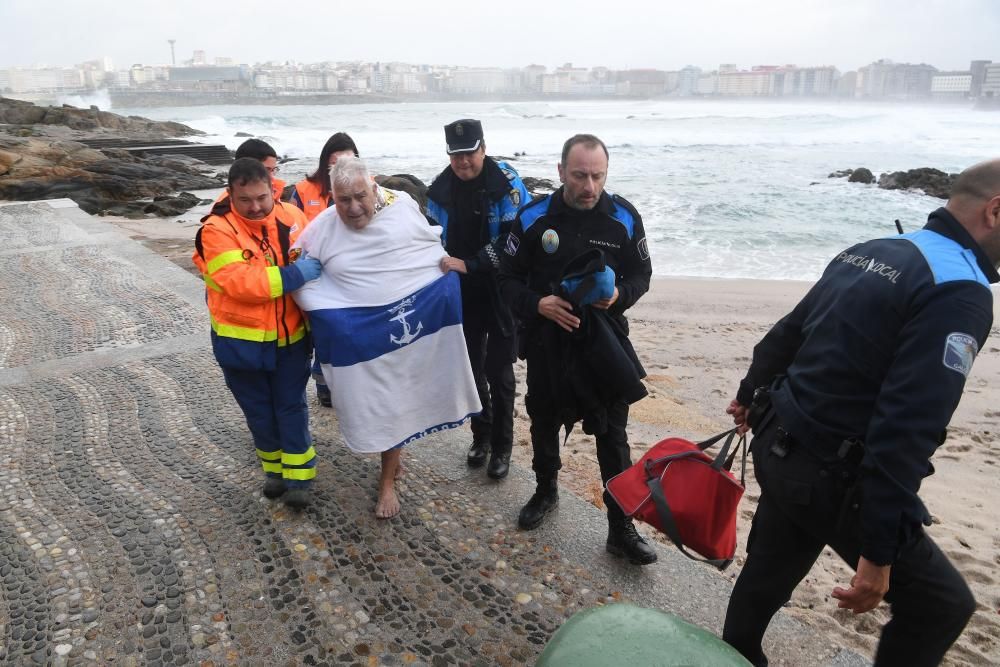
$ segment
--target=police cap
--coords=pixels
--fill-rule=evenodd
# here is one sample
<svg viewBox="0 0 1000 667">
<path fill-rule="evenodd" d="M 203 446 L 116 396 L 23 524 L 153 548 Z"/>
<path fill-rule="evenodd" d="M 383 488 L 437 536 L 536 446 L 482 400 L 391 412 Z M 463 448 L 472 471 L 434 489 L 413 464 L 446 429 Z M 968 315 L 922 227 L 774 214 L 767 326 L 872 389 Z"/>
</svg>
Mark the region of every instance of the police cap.
<svg viewBox="0 0 1000 667">
<path fill-rule="evenodd" d="M 444 126 L 448 154 L 451 154 L 476 151 L 483 144 L 483 131 L 481 121 L 473 119 L 461 119 Z"/>
</svg>

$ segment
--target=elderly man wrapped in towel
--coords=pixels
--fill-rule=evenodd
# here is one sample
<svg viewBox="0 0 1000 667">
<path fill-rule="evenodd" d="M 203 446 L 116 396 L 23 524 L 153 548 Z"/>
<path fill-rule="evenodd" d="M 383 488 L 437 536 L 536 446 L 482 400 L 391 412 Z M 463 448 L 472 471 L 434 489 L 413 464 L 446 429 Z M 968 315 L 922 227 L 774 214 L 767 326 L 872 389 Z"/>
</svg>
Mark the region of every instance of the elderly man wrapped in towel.
<svg viewBox="0 0 1000 667">
<path fill-rule="evenodd" d="M 438 264 L 445 255 L 438 228 L 428 225 L 417 204 L 406 194 L 374 185 L 362 160 L 342 157 L 330 172 L 335 205 L 318 215 L 298 240 L 298 247 L 324 264 L 322 276 L 294 294 L 298 304 L 308 315 L 318 358 L 330 389 L 344 439 L 350 450 L 361 453 L 381 452 L 382 467 L 375 516 L 386 519 L 399 513 L 400 505 L 394 486 L 401 447 L 428 434 L 456 427 L 481 408 L 462 332 L 460 285 L 456 273 L 442 274 Z"/>
</svg>

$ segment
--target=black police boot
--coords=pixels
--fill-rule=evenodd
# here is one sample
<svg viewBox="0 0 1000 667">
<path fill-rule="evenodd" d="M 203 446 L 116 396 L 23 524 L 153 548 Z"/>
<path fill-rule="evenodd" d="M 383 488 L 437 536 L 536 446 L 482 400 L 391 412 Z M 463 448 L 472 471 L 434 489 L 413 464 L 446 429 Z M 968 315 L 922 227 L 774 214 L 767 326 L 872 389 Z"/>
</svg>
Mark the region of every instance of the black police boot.
<svg viewBox="0 0 1000 667">
<path fill-rule="evenodd" d="M 484 441 L 478 441 L 474 440 L 467 454 L 467 463 L 469 467 L 478 468 L 485 464 L 490 451 L 490 444 L 488 440 Z"/>
<path fill-rule="evenodd" d="M 502 480 L 508 475 L 510 466 L 510 460 L 511 456 L 510 452 L 499 453 L 493 452 L 490 456 L 489 463 L 487 469 L 487 475 L 494 480 Z"/>
<path fill-rule="evenodd" d="M 558 504 L 558 495 L 557 476 L 553 476 L 544 478 L 538 478 L 535 492 L 520 512 L 518 519 L 518 526 L 524 530 L 532 530 L 538 527 L 544 519 Z"/>
<path fill-rule="evenodd" d="M 284 481 L 282 478 L 278 477 L 267 476 L 262 491 L 262 495 L 269 499 L 275 499 L 281 496 L 285 493 L 286 489 Z"/>
<path fill-rule="evenodd" d="M 630 563 L 638 565 L 646 565 L 657 561 L 657 555 L 655 551 L 638 533 L 631 519 L 609 519 L 609 531 L 606 544 L 607 552 L 617 557 L 628 558 Z"/>
</svg>

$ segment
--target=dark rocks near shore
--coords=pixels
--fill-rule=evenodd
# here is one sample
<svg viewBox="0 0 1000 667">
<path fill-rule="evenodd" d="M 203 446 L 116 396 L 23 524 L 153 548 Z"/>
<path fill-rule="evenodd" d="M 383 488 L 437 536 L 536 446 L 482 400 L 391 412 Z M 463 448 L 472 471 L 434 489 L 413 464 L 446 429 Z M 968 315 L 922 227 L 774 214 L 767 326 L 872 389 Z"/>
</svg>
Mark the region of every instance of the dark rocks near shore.
<svg viewBox="0 0 1000 667">
<path fill-rule="evenodd" d="M 849 182 L 858 182 L 866 184 L 871 184 L 876 182 L 876 178 L 869 169 L 862 167 L 857 169 L 846 169 L 833 172 L 828 175 L 828 178 L 847 178 Z"/>
<path fill-rule="evenodd" d="M 881 174 L 877 180 L 877 186 L 882 189 L 891 190 L 920 190 L 929 196 L 946 199 L 950 196 L 951 189 L 958 174 L 949 174 L 937 169 L 927 167 Z M 847 178 L 849 182 L 857 182 L 867 184 L 876 183 L 876 179 L 870 169 L 863 168 L 841 170 L 830 173 L 828 178 Z"/>
<path fill-rule="evenodd" d="M 883 189 L 891 190 L 906 189 L 916 189 L 923 190 L 927 195 L 943 199 L 947 199 L 958 174 L 949 174 L 934 168 L 921 168 L 900 172 L 895 172 L 883 174 L 879 177 L 878 186 Z"/>
<path fill-rule="evenodd" d="M 113 113 L 99 110 L 95 105 L 87 109 L 81 109 L 68 105 L 42 107 L 29 102 L 0 97 L 0 124 L 28 126 L 33 125 L 49 125 L 64 126 L 74 130 L 89 131 L 102 129 L 128 133 L 150 133 L 166 137 L 188 136 L 199 135 L 204 133 L 179 123 L 154 121 L 137 116 L 124 117 Z"/>
<path fill-rule="evenodd" d="M 87 110 L 70 107 L 41 107 L 25 102 L 0 98 L 0 199 L 21 200 L 71 198 L 87 213 L 136 217 L 177 215 L 200 203 L 200 198 L 185 191 L 220 188 L 224 185 L 215 168 L 187 155 L 173 154 L 140 155 L 120 148 L 92 148 L 80 142 L 95 140 L 136 140 L 154 143 L 173 137 L 201 134 L 192 128 L 176 123 L 162 123 L 137 117 L 124 117 L 92 108 Z"/>
<path fill-rule="evenodd" d="M 863 167 L 854 170 L 848 177 L 848 182 L 857 182 L 867 184 L 871 184 L 876 182 L 875 177 L 869 169 Z"/>
<path fill-rule="evenodd" d="M 533 197 L 553 192 L 559 187 L 549 179 L 526 176 L 522 177 L 522 181 L 529 192 Z"/>
</svg>

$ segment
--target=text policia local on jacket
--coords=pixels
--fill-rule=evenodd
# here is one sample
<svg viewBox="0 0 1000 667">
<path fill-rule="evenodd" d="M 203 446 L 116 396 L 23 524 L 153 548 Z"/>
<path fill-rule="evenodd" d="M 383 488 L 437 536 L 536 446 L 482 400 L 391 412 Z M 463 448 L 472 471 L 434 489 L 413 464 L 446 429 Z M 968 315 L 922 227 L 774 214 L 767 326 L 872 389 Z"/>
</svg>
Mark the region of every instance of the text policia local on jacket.
<svg viewBox="0 0 1000 667">
<path fill-rule="evenodd" d="M 196 250 L 192 258 L 205 280 L 207 303 L 211 318 L 213 350 L 219 364 L 227 368 L 243 370 L 275 370 L 277 348 L 303 341 L 307 328 L 305 318 L 289 294 L 303 284 L 306 278 L 298 268 L 292 265 L 298 254 L 290 248 L 309 222 L 301 210 L 287 203 L 275 202 L 270 213 L 260 219 L 249 219 L 238 214 L 228 198 L 213 207 L 196 236 Z"/>
</svg>

